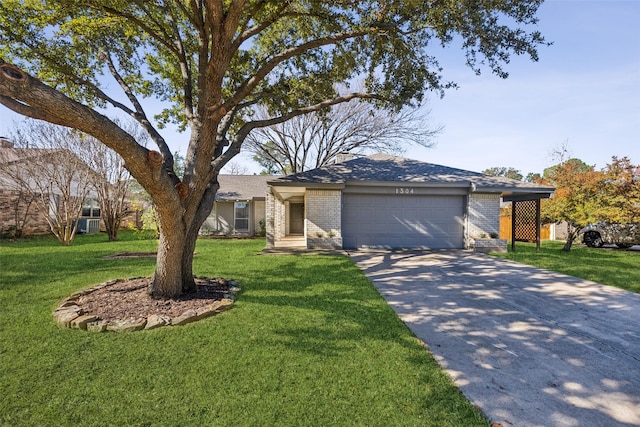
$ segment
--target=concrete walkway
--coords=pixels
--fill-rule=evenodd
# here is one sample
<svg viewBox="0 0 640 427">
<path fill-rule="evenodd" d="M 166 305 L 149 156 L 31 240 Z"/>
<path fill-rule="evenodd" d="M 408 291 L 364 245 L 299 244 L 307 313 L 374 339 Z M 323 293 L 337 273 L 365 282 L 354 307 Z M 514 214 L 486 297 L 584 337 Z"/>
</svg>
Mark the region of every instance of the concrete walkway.
<svg viewBox="0 0 640 427">
<path fill-rule="evenodd" d="M 424 341 L 435 357 L 471 402 L 480 407 L 491 421 L 507 426 L 599 426 L 640 426 L 640 295 L 591 282 L 476 253 L 464 251 L 398 252 L 356 251 L 348 253 L 417 337 Z"/>
</svg>

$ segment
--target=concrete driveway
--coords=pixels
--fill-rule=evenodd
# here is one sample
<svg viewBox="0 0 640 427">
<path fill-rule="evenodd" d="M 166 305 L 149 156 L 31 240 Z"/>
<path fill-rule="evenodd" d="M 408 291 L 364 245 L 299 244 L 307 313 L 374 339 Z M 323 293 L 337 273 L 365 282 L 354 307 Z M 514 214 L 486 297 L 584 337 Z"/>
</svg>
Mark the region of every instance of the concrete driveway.
<svg viewBox="0 0 640 427">
<path fill-rule="evenodd" d="M 425 252 L 355 251 L 348 253 L 402 319 L 425 344 L 471 402 L 480 407 L 491 421 L 507 426 L 640 426 L 640 295 L 568 276 L 468 251 L 433 251 Z"/>
</svg>

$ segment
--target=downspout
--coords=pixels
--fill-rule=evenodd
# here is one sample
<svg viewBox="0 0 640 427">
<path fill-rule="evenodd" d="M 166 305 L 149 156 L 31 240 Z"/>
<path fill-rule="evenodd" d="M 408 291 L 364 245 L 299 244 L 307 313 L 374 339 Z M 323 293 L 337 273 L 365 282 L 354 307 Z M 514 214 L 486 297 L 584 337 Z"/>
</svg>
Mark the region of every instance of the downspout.
<svg viewBox="0 0 640 427">
<path fill-rule="evenodd" d="M 471 194 L 477 190 L 477 185 L 473 182 L 470 183 L 469 191 L 466 197 L 465 206 L 464 231 L 465 249 L 471 249 L 470 238 L 471 240 L 470 231 L 470 198 Z"/>
</svg>

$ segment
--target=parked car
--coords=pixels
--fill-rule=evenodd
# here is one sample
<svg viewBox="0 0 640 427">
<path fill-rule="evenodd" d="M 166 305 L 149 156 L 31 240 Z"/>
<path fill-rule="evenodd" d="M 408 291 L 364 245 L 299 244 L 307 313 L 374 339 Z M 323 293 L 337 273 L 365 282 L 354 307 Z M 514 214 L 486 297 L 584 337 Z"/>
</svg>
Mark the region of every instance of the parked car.
<svg viewBox="0 0 640 427">
<path fill-rule="evenodd" d="M 600 223 L 592 224 L 586 227 L 582 231 L 583 239 L 583 243 L 590 247 L 599 248 L 606 244 L 613 244 L 621 248 L 628 248 L 635 245 L 640 245 L 640 224 L 611 224 L 602 222 Z"/>
</svg>

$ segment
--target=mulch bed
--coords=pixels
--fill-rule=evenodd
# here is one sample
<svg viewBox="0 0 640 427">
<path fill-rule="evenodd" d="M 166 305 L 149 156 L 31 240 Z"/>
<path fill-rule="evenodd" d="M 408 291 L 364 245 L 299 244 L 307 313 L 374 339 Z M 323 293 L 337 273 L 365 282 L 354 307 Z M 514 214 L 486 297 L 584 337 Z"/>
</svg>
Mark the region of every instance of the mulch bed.
<svg viewBox="0 0 640 427">
<path fill-rule="evenodd" d="M 215 301 L 221 300 L 234 291 L 235 281 L 217 278 L 196 278 L 197 291 L 176 298 L 163 300 L 153 299 L 147 291 L 152 278 L 148 277 L 115 281 L 116 282 L 92 291 L 80 297 L 77 302 L 85 314 L 94 315 L 101 319 L 106 321 L 122 319 L 148 317 L 153 314 L 169 318 L 176 317 L 189 310 L 196 310 L 211 304 Z"/>
</svg>

